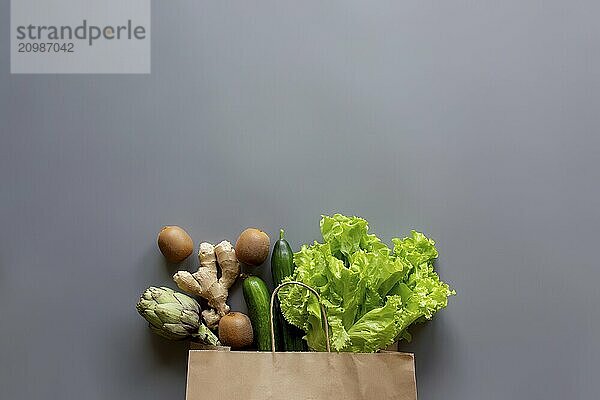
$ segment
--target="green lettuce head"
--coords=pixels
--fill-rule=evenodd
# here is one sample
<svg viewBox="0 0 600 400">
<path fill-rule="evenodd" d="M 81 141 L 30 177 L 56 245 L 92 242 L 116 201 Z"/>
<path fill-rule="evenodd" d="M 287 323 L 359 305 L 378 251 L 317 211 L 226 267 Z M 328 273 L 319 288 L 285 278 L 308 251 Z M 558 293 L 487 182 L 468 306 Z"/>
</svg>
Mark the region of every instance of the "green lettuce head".
<svg viewBox="0 0 600 400">
<path fill-rule="evenodd" d="M 304 245 L 294 256 L 296 267 L 294 274 L 287 279 L 303 282 L 318 291 L 328 316 L 332 348 L 337 351 L 360 352 L 373 352 L 385 348 L 400 338 L 410 339 L 407 329 L 412 323 L 432 318 L 435 313 L 447 305 L 447 298 L 456 293 L 442 282 L 433 267 L 433 261 L 439 256 L 432 240 L 413 230 L 411 236 L 403 239 L 393 238 L 393 251 L 377 237 L 368 233 L 368 224 L 364 219 L 336 214 L 330 217 L 323 216 L 320 223 L 324 243 L 315 242 L 312 246 Z M 302 287 L 288 285 L 280 290 L 279 295 L 282 313 L 288 322 L 304 330 L 307 343 L 312 350 L 325 351 L 325 335 L 322 325 L 319 305 L 315 297 Z"/>
</svg>

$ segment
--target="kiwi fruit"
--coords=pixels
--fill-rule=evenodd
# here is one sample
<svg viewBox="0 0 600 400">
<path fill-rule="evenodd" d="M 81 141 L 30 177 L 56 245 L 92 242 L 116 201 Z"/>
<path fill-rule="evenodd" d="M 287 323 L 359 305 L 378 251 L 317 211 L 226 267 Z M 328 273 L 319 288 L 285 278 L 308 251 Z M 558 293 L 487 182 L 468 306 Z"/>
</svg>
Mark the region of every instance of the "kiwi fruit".
<svg viewBox="0 0 600 400">
<path fill-rule="evenodd" d="M 268 235 L 261 230 L 254 228 L 248 228 L 241 233 L 236 242 L 235 249 L 236 256 L 239 261 L 250 266 L 257 266 L 262 264 L 268 257 L 270 248 L 270 240 Z"/>
<path fill-rule="evenodd" d="M 186 259 L 193 251 L 194 247 L 193 241 L 187 232 L 178 226 L 165 226 L 160 230 L 157 240 L 159 249 L 167 260 L 172 263 L 179 263 Z"/>
<path fill-rule="evenodd" d="M 239 312 L 231 312 L 220 318 L 218 330 L 219 339 L 223 345 L 232 347 L 233 348 L 241 348 L 249 346 L 253 343 L 253 331 L 251 322 L 248 316 Z"/>
</svg>

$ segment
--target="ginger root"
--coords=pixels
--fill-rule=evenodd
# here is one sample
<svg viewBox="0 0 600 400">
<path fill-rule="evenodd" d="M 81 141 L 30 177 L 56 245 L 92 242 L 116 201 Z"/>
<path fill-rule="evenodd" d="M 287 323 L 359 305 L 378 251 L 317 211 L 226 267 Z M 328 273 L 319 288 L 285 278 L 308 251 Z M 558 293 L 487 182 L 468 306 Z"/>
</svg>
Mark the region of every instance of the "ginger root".
<svg viewBox="0 0 600 400">
<path fill-rule="evenodd" d="M 186 271 L 179 271 L 172 277 L 180 289 L 190 294 L 198 296 L 207 300 L 210 309 L 202 311 L 202 315 L 208 327 L 212 329 L 216 328 L 221 317 L 227 314 L 231 310 L 226 303 L 228 295 L 228 290 L 234 283 L 240 272 L 240 265 L 236 257 L 234 247 L 227 241 L 223 241 L 216 246 L 205 242 L 200 244 L 198 256 L 200 264 L 198 271 L 192 274 Z M 217 280 L 217 263 L 221 270 L 221 277 Z"/>
</svg>

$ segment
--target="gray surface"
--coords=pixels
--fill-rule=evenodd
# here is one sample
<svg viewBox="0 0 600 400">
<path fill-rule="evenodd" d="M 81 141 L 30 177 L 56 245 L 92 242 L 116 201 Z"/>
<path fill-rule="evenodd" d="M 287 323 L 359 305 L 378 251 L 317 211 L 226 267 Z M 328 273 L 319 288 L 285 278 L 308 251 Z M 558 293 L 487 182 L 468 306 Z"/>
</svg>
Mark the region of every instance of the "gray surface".
<svg viewBox="0 0 600 400">
<path fill-rule="evenodd" d="M 243 227 L 257 225 L 274 235 L 280 226 L 285 226 L 294 248 L 318 237 L 318 214 L 336 211 L 363 215 L 386 241 L 415 227 L 434 237 L 440 246 L 439 272 L 459 293 L 435 321 L 417 329 L 414 342 L 404 347 L 416 353 L 420 399 L 590 399 L 598 396 L 600 272 L 597 265 L 599 221 L 600 77 L 598 2 L 586 1 L 303 2 L 294 5 L 277 2 L 153 2 L 153 63 L 151 76 L 10 76 L 8 58 L 8 0 L 0 1 L 0 129 L 0 219 L 3 228 L 0 243 L 0 386 L 6 399 L 183 399 L 187 348 L 154 338 L 133 308 L 140 292 L 149 284 L 169 284 L 173 268 L 164 264 L 155 246 L 155 234 L 164 223 L 185 226 L 196 240 L 234 239 Z M 244 309 L 238 289 L 231 302 L 234 309 Z"/>
</svg>

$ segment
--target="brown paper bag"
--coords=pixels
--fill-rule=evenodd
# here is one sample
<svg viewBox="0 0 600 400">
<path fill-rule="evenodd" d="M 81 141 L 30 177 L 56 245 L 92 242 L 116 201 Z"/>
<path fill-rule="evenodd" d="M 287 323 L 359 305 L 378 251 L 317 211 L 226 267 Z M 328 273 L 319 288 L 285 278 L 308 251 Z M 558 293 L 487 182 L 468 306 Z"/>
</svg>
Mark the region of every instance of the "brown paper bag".
<svg viewBox="0 0 600 400">
<path fill-rule="evenodd" d="M 224 347 L 217 350 L 189 350 L 186 400 L 323 400 L 339 399 L 344 400 L 381 400 L 385 399 L 406 400 L 416 400 L 416 385 L 413 354 L 388 351 L 372 354 L 317 352 L 274 352 L 225 351 Z M 277 292 L 282 284 L 273 293 L 271 300 L 271 310 Z M 325 332 L 328 333 L 327 319 L 324 313 Z M 274 330 L 272 326 L 271 331 L 272 340 L 274 337 Z M 307 287 L 312 292 L 318 297 L 318 293 Z"/>
</svg>

